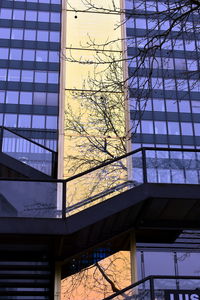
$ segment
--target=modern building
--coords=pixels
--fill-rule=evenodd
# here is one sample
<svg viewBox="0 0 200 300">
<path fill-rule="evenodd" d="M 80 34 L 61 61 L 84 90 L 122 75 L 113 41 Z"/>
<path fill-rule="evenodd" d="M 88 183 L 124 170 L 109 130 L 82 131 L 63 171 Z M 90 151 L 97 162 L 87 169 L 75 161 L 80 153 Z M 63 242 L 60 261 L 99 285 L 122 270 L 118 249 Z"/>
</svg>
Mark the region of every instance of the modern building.
<svg viewBox="0 0 200 300">
<path fill-rule="evenodd" d="M 169 24 L 159 19 L 155 12 L 161 11 L 169 2 L 116 1 L 116 8 L 113 12 L 113 1 L 96 1 L 91 8 L 91 2 L 75 0 L 71 3 L 58 0 L 1 0 L 0 5 L 0 120 L 1 130 L 0 147 L 0 299 L 36 299 L 40 300 L 60 299 L 60 284 L 61 280 L 113 254 L 123 251 L 131 252 L 130 267 L 133 282 L 150 275 L 177 276 L 153 286 L 153 292 L 168 289 L 186 289 L 191 291 L 199 287 L 199 278 L 182 281 L 178 275 L 199 275 L 199 216 L 200 212 L 199 163 L 200 128 L 199 113 L 199 83 L 196 74 L 198 70 L 198 47 L 199 35 L 194 29 L 199 15 L 192 15 L 186 24 L 193 30 L 180 32 L 175 28 L 153 59 L 147 56 L 141 65 L 139 56 L 135 57 L 151 36 L 151 32 L 162 34 Z M 111 122 L 115 130 L 106 127 L 99 117 L 97 107 L 110 109 L 109 104 L 115 117 Z M 145 299 L 153 299 L 151 281 L 139 288 L 131 288 L 132 296 L 145 292 Z M 122 142 L 128 139 L 125 150 L 132 151 L 128 155 L 123 152 Z M 132 77 L 128 85 L 120 85 L 128 75 Z M 128 67 L 123 57 L 128 59 Z M 128 138 L 131 131 L 131 144 Z"/>
</svg>

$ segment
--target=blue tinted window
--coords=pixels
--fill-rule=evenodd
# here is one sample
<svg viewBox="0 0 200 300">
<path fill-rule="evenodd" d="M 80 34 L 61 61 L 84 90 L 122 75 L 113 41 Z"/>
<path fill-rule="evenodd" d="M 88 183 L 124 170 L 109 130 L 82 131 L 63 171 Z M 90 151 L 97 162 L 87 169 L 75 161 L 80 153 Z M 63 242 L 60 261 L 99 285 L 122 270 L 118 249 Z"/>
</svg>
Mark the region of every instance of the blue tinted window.
<svg viewBox="0 0 200 300">
<path fill-rule="evenodd" d="M 43 22 L 49 22 L 49 12 L 47 12 L 39 11 L 38 14 L 38 21 Z"/>
<path fill-rule="evenodd" d="M 22 40 L 23 38 L 23 30 L 21 29 L 12 29 L 11 39 L 12 38 L 13 39 Z"/>
<path fill-rule="evenodd" d="M 0 38 L 5 39 L 9 39 L 10 37 L 10 28 L 0 28 Z"/>
<path fill-rule="evenodd" d="M 1 8 L 0 11 L 0 18 L 3 19 L 11 19 L 12 15 L 12 10 L 11 9 Z"/>
<path fill-rule="evenodd" d="M 59 52 L 55 51 L 49 51 L 49 62 L 59 62 Z"/>
<path fill-rule="evenodd" d="M 5 114 L 4 123 L 5 126 L 10 127 L 16 127 L 17 123 L 16 125 L 17 121 L 17 115 L 15 114 Z"/>
<path fill-rule="evenodd" d="M 44 116 L 34 115 L 33 114 L 32 121 L 32 128 L 44 128 L 45 122 L 45 118 Z"/>
<path fill-rule="evenodd" d="M 35 51 L 35 50 L 24 49 L 23 52 L 23 60 L 32 61 L 34 61 Z"/>
<path fill-rule="evenodd" d="M 4 103 L 5 97 L 5 91 L 0 90 L 0 103 Z"/>
<path fill-rule="evenodd" d="M 57 129 L 57 117 L 55 116 L 47 116 L 46 119 L 46 128 L 49 129 Z"/>
<path fill-rule="evenodd" d="M 8 70 L 8 80 L 11 81 L 20 81 L 20 70 L 19 70 L 12 69 Z"/>
<path fill-rule="evenodd" d="M 21 81 L 28 82 L 33 82 L 33 71 L 26 70 L 22 70 L 22 76 Z"/>
<path fill-rule="evenodd" d="M 47 72 L 43 71 L 35 71 L 35 82 L 42 83 L 46 83 L 47 81 Z"/>
<path fill-rule="evenodd" d="M 58 94 L 56 93 L 48 93 L 47 96 L 47 105 L 53 106 L 57 106 L 58 104 Z"/>
<path fill-rule="evenodd" d="M 37 19 L 37 12 L 36 11 L 28 10 L 26 11 L 26 15 L 25 19 L 28 21 L 36 21 Z"/>
<path fill-rule="evenodd" d="M 37 40 L 40 41 L 48 41 L 48 38 L 49 32 L 47 31 L 38 30 L 37 33 Z"/>
<path fill-rule="evenodd" d="M 18 49 L 12 48 L 10 50 L 10 59 L 13 60 L 21 60 L 22 53 L 22 49 Z"/>
<path fill-rule="evenodd" d="M 60 13 L 52 12 L 51 13 L 50 21 L 54 23 L 59 23 L 60 21 Z"/>
<path fill-rule="evenodd" d="M 0 80 L 1 80 L 5 81 L 6 79 L 7 73 L 7 69 L 0 69 Z"/>
<path fill-rule="evenodd" d="M 57 84 L 58 82 L 58 77 L 59 79 L 58 74 L 57 72 L 48 72 L 48 83 L 52 83 Z"/>
<path fill-rule="evenodd" d="M 35 30 L 31 30 L 25 29 L 25 33 L 24 38 L 26 40 L 35 40 L 36 38 L 36 31 Z"/>
<path fill-rule="evenodd" d="M 16 103 L 18 103 L 19 93 L 18 91 L 7 91 L 6 98 L 6 103 L 18 104 Z"/>
<path fill-rule="evenodd" d="M 169 134 L 174 135 L 180 135 L 180 130 L 179 123 L 177 122 L 168 122 L 168 130 Z"/>
<path fill-rule="evenodd" d="M 22 114 L 18 116 L 18 127 L 23 128 L 30 128 L 31 126 L 31 116 L 29 115 L 24 115 L 26 114 L 22 115 Z"/>
<path fill-rule="evenodd" d="M 42 50 L 36 50 L 36 61 L 41 62 L 46 62 L 47 60 L 48 55 L 48 51 Z"/>
<path fill-rule="evenodd" d="M 30 92 L 20 92 L 20 104 L 32 104 L 32 93 Z"/>
<path fill-rule="evenodd" d="M 24 10 L 14 9 L 13 12 L 13 19 L 16 20 L 24 20 L 25 11 Z"/>
<path fill-rule="evenodd" d="M 190 123 L 183 122 L 181 123 L 182 135 L 193 135 L 193 133 L 192 124 Z"/>
<path fill-rule="evenodd" d="M 50 41 L 53 42 L 59 42 L 60 40 L 60 33 L 58 32 L 52 32 L 54 31 L 50 32 Z"/>
<path fill-rule="evenodd" d="M 8 48 L 0 48 L 0 59 L 8 59 Z"/>
<path fill-rule="evenodd" d="M 39 92 L 35 92 L 33 96 L 33 104 L 38 105 L 45 105 L 46 103 L 46 93 Z"/>
</svg>

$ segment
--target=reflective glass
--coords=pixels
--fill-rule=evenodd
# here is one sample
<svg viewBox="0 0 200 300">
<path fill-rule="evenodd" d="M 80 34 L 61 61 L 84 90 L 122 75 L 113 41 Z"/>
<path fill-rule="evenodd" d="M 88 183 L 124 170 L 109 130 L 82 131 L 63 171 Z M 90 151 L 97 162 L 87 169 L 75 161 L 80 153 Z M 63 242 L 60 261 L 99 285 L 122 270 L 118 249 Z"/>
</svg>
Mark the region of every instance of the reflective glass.
<svg viewBox="0 0 200 300">
<path fill-rule="evenodd" d="M 0 38 L 5 39 L 9 39 L 10 37 L 10 33 L 11 29 L 9 28 L 0 28 Z"/>
<path fill-rule="evenodd" d="M 179 106 L 180 113 L 181 112 L 191 113 L 190 112 L 190 105 L 189 101 L 184 101 L 182 100 L 178 102 Z"/>
<path fill-rule="evenodd" d="M 167 132 L 166 126 L 166 122 L 160 121 L 156 121 L 154 122 L 155 126 L 155 133 L 158 134 L 166 134 Z"/>
<path fill-rule="evenodd" d="M 13 12 L 13 19 L 16 20 L 24 20 L 25 12 L 24 10 L 16 9 L 14 9 Z"/>
<path fill-rule="evenodd" d="M 180 135 L 180 130 L 179 123 L 177 122 L 168 122 L 168 130 L 169 134 L 174 135 Z"/>
<path fill-rule="evenodd" d="M 43 22 L 49 22 L 49 12 L 39 11 L 38 14 L 38 21 Z"/>
<path fill-rule="evenodd" d="M 0 90 L 0 103 L 4 103 L 5 97 L 5 91 Z"/>
<path fill-rule="evenodd" d="M 37 12 L 35 11 L 30 10 L 26 10 L 26 14 L 25 19 L 28 21 L 36 21 L 37 19 Z"/>
<path fill-rule="evenodd" d="M 47 105 L 53 106 L 57 106 L 58 104 L 58 94 L 56 93 L 48 93 L 47 96 Z"/>
<path fill-rule="evenodd" d="M 192 112 L 195 113 L 200 113 L 200 102 L 198 101 L 192 101 Z"/>
<path fill-rule="evenodd" d="M 13 60 L 21 60 L 22 54 L 22 49 L 18 49 L 12 48 L 10 50 L 10 59 Z"/>
<path fill-rule="evenodd" d="M 44 128 L 45 124 L 45 117 L 43 116 L 37 115 L 33 115 L 32 118 L 32 128 Z"/>
<path fill-rule="evenodd" d="M 0 69 L 0 80 L 1 80 L 5 81 L 6 79 L 7 73 L 7 69 Z"/>
<path fill-rule="evenodd" d="M 49 129 L 57 129 L 57 117 L 55 116 L 46 116 L 46 128 Z"/>
<path fill-rule="evenodd" d="M 59 75 L 58 77 L 58 72 L 48 72 L 48 83 L 52 83 L 57 84 L 58 83 Z"/>
<path fill-rule="evenodd" d="M 42 83 L 46 83 L 47 81 L 47 72 L 43 71 L 35 71 L 35 82 Z"/>
<path fill-rule="evenodd" d="M 0 59 L 8 59 L 8 48 L 0 48 Z"/>
<path fill-rule="evenodd" d="M 141 122 L 142 128 L 142 133 L 147 133 L 152 134 L 153 132 L 153 122 L 151 121 L 146 121 L 142 120 Z"/>
<path fill-rule="evenodd" d="M 7 91 L 6 96 L 6 103 L 12 103 L 16 104 L 18 103 L 19 93 L 18 91 Z"/>
<path fill-rule="evenodd" d="M 11 81 L 20 81 L 20 70 L 10 69 L 8 71 L 8 80 Z"/>
<path fill-rule="evenodd" d="M 39 92 L 35 92 L 33 95 L 33 104 L 36 105 L 45 105 L 46 103 L 46 93 Z"/>
<path fill-rule="evenodd" d="M 177 101 L 175 100 L 166 100 L 166 107 L 167 111 L 172 112 L 177 112 L 178 110 L 177 105 Z"/>
<path fill-rule="evenodd" d="M 34 61 L 35 51 L 35 50 L 24 49 L 23 52 L 23 60 L 30 61 Z"/>
<path fill-rule="evenodd" d="M 18 127 L 23 128 L 30 128 L 31 126 L 31 116 L 29 115 L 23 114 L 25 115 L 19 114 L 18 119 Z"/>
<path fill-rule="evenodd" d="M 22 40 L 23 38 L 23 30 L 21 29 L 12 29 L 11 38 L 11 39 Z"/>
<path fill-rule="evenodd" d="M 40 41 L 48 41 L 49 32 L 48 31 L 38 30 L 37 33 L 37 40 Z"/>
<path fill-rule="evenodd" d="M 17 123 L 17 115 L 15 114 L 5 114 L 4 121 L 4 126 L 11 127 L 16 127 Z"/>
<path fill-rule="evenodd" d="M 200 123 L 194 123 L 194 126 L 195 136 L 200 136 Z"/>
<path fill-rule="evenodd" d="M 27 70 L 22 70 L 22 74 L 21 81 L 28 82 L 33 82 L 33 71 Z"/>
<path fill-rule="evenodd" d="M 50 34 L 50 41 L 53 42 L 59 42 L 60 40 L 60 33 L 58 32 L 51 31 Z"/>
<path fill-rule="evenodd" d="M 5 8 L 1 8 L 0 11 L 0 18 L 3 19 L 11 19 L 12 14 L 12 10 L 10 9 Z"/>
<path fill-rule="evenodd" d="M 49 62 L 59 62 L 59 52 L 55 51 L 49 51 Z"/>
<path fill-rule="evenodd" d="M 42 50 L 36 50 L 36 61 L 41 62 L 46 62 L 48 58 L 48 51 Z"/>
<path fill-rule="evenodd" d="M 20 104 L 30 104 L 28 105 L 32 104 L 32 93 L 30 92 L 20 92 Z"/>
<path fill-rule="evenodd" d="M 51 11 L 50 20 L 51 22 L 55 23 L 59 23 L 60 21 L 60 13 L 52 12 Z"/>
<path fill-rule="evenodd" d="M 181 125 L 182 135 L 193 135 L 193 131 L 192 124 L 190 123 L 182 122 Z"/>
<path fill-rule="evenodd" d="M 26 40 L 31 40 L 35 41 L 36 37 L 36 31 L 34 30 L 25 29 L 24 38 Z"/>
</svg>

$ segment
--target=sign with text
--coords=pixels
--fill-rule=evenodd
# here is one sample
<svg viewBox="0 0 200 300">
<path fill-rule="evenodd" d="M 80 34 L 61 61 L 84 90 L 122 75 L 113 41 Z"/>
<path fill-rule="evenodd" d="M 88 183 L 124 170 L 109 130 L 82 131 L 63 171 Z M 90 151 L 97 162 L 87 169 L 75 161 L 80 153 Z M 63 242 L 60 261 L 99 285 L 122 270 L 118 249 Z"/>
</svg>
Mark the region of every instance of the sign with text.
<svg viewBox="0 0 200 300">
<path fill-rule="evenodd" d="M 200 300 L 200 289 L 195 289 L 197 290 L 164 290 L 164 295 L 165 295 L 164 299 L 167 300 Z"/>
</svg>

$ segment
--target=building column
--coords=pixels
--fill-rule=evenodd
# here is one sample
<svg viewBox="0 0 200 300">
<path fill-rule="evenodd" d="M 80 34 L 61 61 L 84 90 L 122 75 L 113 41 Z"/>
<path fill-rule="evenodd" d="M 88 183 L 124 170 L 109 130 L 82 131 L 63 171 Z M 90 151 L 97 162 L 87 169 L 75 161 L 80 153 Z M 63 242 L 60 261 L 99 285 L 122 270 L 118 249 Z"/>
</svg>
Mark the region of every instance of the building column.
<svg viewBox="0 0 200 300">
<path fill-rule="evenodd" d="M 131 282 L 134 283 L 138 280 L 137 275 L 137 265 L 136 248 L 136 244 L 135 231 L 131 231 L 130 236 L 130 255 L 131 271 Z"/>
<path fill-rule="evenodd" d="M 61 298 L 61 264 L 57 262 L 55 264 L 55 270 L 54 285 L 54 300 L 60 300 Z"/>
</svg>

